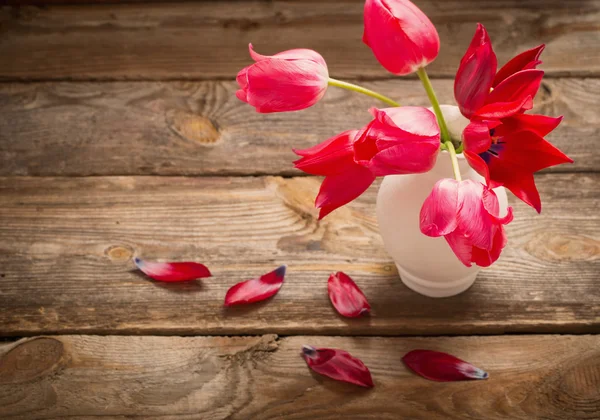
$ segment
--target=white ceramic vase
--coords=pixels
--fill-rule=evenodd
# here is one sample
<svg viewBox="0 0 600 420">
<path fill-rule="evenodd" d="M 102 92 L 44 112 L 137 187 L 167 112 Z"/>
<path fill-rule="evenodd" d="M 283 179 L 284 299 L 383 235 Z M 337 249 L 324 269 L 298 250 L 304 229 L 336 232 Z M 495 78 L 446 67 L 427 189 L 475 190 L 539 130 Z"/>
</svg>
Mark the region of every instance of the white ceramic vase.
<svg viewBox="0 0 600 420">
<path fill-rule="evenodd" d="M 377 216 L 380 230 L 386 250 L 396 263 L 402 282 L 414 291 L 429 297 L 446 297 L 458 294 L 466 290 L 473 284 L 480 269 L 478 266 L 466 267 L 457 258 L 443 237 L 431 238 L 421 233 L 419 225 L 419 214 L 423 203 L 437 181 L 442 178 L 453 178 L 452 164 L 448 152 L 442 152 L 438 157 L 435 167 L 425 174 L 395 175 L 384 177 L 377 198 Z M 460 113 L 456 107 L 445 105 L 442 109 L 452 137 L 460 139 L 462 130 L 468 122 Z M 485 182 L 483 178 L 472 169 L 462 155 L 458 155 L 458 159 L 462 178 Z M 501 215 L 506 214 L 507 204 L 507 196 L 503 187 L 494 190 L 498 196 Z"/>
</svg>

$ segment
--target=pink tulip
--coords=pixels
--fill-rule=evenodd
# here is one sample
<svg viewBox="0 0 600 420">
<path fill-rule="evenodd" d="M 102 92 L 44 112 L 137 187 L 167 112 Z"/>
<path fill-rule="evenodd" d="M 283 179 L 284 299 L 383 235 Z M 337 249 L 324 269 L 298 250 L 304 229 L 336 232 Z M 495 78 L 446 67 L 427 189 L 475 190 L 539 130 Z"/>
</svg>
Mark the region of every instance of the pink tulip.
<svg viewBox="0 0 600 420">
<path fill-rule="evenodd" d="M 235 94 L 238 98 L 256 108 L 257 112 L 264 113 L 294 111 L 304 109 L 313 105 L 321 99 L 325 93 L 329 79 L 327 66 L 323 57 L 313 50 L 305 49 L 295 49 L 286 51 L 270 56 L 263 56 L 254 51 L 251 43 L 249 49 L 251 57 L 255 60 L 254 64 L 246 67 L 239 72 L 236 79 L 240 88 Z"/>
<path fill-rule="evenodd" d="M 295 167 L 309 174 L 325 176 L 315 203 L 316 207 L 320 209 L 319 220 L 334 210 L 355 199 L 367 189 L 375 181 L 375 176 L 366 168 L 356 163 L 354 159 L 353 142 L 358 130 L 349 130 L 333 137 L 320 144 L 305 150 L 294 150 L 301 158 L 294 162 Z"/>
<path fill-rule="evenodd" d="M 411 2 L 407 0 L 366 0 L 364 10 L 364 27 L 363 42 L 371 48 L 376 58 L 386 70 L 397 75 L 407 75 L 429 64 L 437 57 L 440 47 L 440 42 L 438 34 L 433 24 L 421 10 Z"/>
<path fill-rule="evenodd" d="M 435 164 L 440 145 L 440 131 L 434 114 L 424 107 L 405 107 L 379 109 L 371 108 L 370 111 L 375 119 L 360 131 L 354 143 L 354 158 L 357 163 L 367 168 L 376 176 L 382 176 L 394 174 L 422 173 L 431 170 Z"/>
<path fill-rule="evenodd" d="M 507 241 L 503 226 L 513 220 L 512 207 L 508 208 L 507 216 L 499 217 L 499 205 L 497 197 L 493 190 L 478 182 L 472 180 L 460 181 L 449 179 L 442 179 L 436 183 L 432 191 L 423 204 L 420 215 L 420 227 L 423 234 L 433 237 L 444 236 L 446 240 L 455 254 L 463 264 L 469 267 L 474 263 L 483 267 L 489 266 L 497 260 Z"/>
</svg>

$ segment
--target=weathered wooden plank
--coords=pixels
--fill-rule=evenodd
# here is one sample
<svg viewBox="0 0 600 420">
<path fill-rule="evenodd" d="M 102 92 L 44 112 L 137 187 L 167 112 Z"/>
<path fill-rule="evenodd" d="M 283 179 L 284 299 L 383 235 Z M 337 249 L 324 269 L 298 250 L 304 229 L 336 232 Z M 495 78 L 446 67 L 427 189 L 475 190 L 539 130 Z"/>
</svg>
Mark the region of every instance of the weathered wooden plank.
<svg viewBox="0 0 600 420">
<path fill-rule="evenodd" d="M 170 175 L 210 175 L 301 174 L 291 165 L 295 157 L 291 149 L 309 147 L 339 132 L 366 124 L 371 117 L 367 111 L 370 106 L 383 106 L 371 98 L 332 87 L 323 101 L 312 108 L 299 112 L 280 114 L 259 114 L 235 97 L 236 82 L 165 83 L 145 82 L 116 82 L 112 83 L 68 83 L 0 84 L 0 175 L 142 175 L 147 174 Z M 600 79 L 549 79 L 539 95 L 535 112 L 565 116 L 564 123 L 547 138 L 575 160 L 575 164 L 556 167 L 554 171 L 600 171 L 600 152 L 595 143 L 600 136 L 600 121 L 597 110 L 600 105 Z M 384 92 L 405 104 L 427 106 L 427 99 L 418 81 L 397 80 L 366 83 L 368 87 Z M 453 103 L 453 82 L 448 80 L 435 80 L 434 84 L 442 103 Z"/>
<path fill-rule="evenodd" d="M 407 338 L 278 337 L 267 335 L 260 337 L 166 337 L 72 336 L 38 337 L 0 346 L 0 415 L 4 419 L 90 418 L 100 414 L 111 418 L 136 417 L 167 419 L 396 419 L 400 418 L 421 419 L 596 419 L 600 410 L 600 336 L 518 336 Z M 437 383 L 418 377 L 404 367 L 400 357 L 414 348 L 426 348 L 453 353 L 485 369 L 490 375 L 489 380 L 455 383 Z M 299 354 L 302 344 L 342 348 L 361 358 L 370 368 L 376 385 L 370 390 L 336 382 L 310 372 Z"/>
<path fill-rule="evenodd" d="M 516 218 L 509 226 L 509 245 L 497 265 L 482 272 L 474 287 L 460 296 L 438 300 L 415 295 L 401 283 L 392 262 L 383 249 L 375 217 L 375 186 L 357 201 L 318 222 L 313 204 L 320 181 L 315 178 L 174 178 L 168 177 L 0 178 L 0 335 L 17 336 L 50 333 L 152 334 L 332 334 L 336 335 L 463 334 L 493 334 L 507 332 L 600 332 L 600 239 L 598 174 L 548 174 L 537 177 L 545 208 L 541 216 L 514 199 Z M 238 309 L 225 309 L 222 302 L 229 286 L 268 271 L 283 263 L 288 265 L 287 281 L 277 296 L 268 302 Z M 192 284 L 164 284 L 152 282 L 134 270 L 133 255 L 149 259 L 196 260 L 206 263 L 215 276 Z M 352 320 L 339 318 L 328 300 L 326 283 L 330 272 L 344 270 L 363 288 L 373 308 L 373 316 Z"/>
<path fill-rule="evenodd" d="M 272 53 L 286 49 L 304 47 L 319 50 L 328 61 L 333 77 L 389 77 L 388 73 L 377 63 L 371 52 L 362 42 L 362 26 L 363 0 L 287 1 L 253 1 L 188 2 L 160 4 L 51 5 L 44 7 L 3 8 L 0 14 L 0 80 L 37 79 L 193 79 L 232 78 L 248 61 L 247 44 L 252 41 L 261 52 Z M 488 28 L 501 64 L 520 51 L 546 42 L 545 67 L 550 74 L 587 76 L 600 74 L 600 2 L 596 0 L 563 1 L 559 0 L 490 0 L 482 1 L 460 0 L 422 0 L 417 2 L 437 26 L 442 42 L 441 54 L 429 70 L 433 76 L 453 76 L 474 32 L 476 22 L 482 22 Z"/>
</svg>

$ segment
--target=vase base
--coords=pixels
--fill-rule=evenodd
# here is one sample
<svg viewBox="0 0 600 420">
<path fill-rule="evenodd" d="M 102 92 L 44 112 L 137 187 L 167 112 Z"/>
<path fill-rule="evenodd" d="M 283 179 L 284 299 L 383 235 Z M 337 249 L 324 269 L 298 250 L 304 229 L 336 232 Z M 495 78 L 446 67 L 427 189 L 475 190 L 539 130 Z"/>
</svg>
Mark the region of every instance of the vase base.
<svg viewBox="0 0 600 420">
<path fill-rule="evenodd" d="M 434 282 L 423 279 L 409 272 L 397 264 L 396 265 L 402 282 L 410 289 L 418 293 L 430 297 L 437 298 L 450 297 L 462 293 L 472 286 L 476 278 L 478 273 L 477 271 L 461 279 L 452 282 L 442 283 Z"/>
</svg>

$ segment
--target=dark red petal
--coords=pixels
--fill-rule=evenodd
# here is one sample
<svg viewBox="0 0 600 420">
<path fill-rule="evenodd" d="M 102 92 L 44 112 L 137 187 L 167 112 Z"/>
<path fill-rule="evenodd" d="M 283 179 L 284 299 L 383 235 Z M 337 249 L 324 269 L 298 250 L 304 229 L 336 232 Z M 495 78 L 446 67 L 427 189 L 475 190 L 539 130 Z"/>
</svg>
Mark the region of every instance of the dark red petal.
<svg viewBox="0 0 600 420">
<path fill-rule="evenodd" d="M 503 66 L 496 74 L 493 85 L 494 87 L 510 76 L 517 72 L 522 70 L 536 68 L 541 62 L 539 57 L 546 46 L 543 44 L 533 48 L 517 55 Z"/>
<path fill-rule="evenodd" d="M 488 35 L 483 25 L 478 24 L 476 32 L 466 53 L 463 57 L 456 75 L 454 87 L 455 98 L 463 115 L 469 118 L 484 104 L 489 93 L 496 72 L 497 64 L 497 60 Z"/>
<path fill-rule="evenodd" d="M 179 262 L 165 263 L 144 261 L 138 258 L 134 258 L 134 262 L 140 271 L 157 281 L 170 282 L 190 281 L 200 278 L 210 277 L 211 274 L 208 268 L 204 265 L 193 262 Z"/>
<path fill-rule="evenodd" d="M 334 274 L 331 274 L 328 280 L 328 294 L 333 305 L 340 315 L 347 317 L 357 317 L 363 314 L 370 312 L 370 306 L 365 296 L 361 290 L 349 276 L 342 272 L 338 272 Z"/>
<path fill-rule="evenodd" d="M 252 303 L 264 300 L 275 295 L 282 286 L 284 279 L 287 266 L 283 265 L 275 270 L 264 275 L 259 278 L 249 280 L 238 283 L 230 288 L 227 293 L 225 299 L 225 306 L 230 306 L 234 305 Z"/>
<path fill-rule="evenodd" d="M 418 349 L 409 352 L 402 359 L 407 366 L 420 376 L 430 380 L 444 382 L 483 379 L 488 379 L 488 373 L 468 363 L 449 354 L 435 351 Z"/>
<path fill-rule="evenodd" d="M 369 370 L 362 361 L 343 350 L 326 348 L 315 348 L 305 345 L 302 349 L 302 354 L 308 366 L 315 372 L 333 379 L 369 388 L 374 386 L 372 378 Z"/>
<path fill-rule="evenodd" d="M 510 102 L 499 102 L 487 104 L 478 110 L 475 114 L 475 116 L 483 119 L 499 119 L 506 118 L 530 109 L 533 107 L 533 100 L 531 96 L 529 96 L 523 99 Z"/>
<path fill-rule="evenodd" d="M 528 97 L 535 98 L 541 84 L 544 75 L 544 71 L 535 69 L 524 70 L 514 74 L 503 81 L 497 86 L 492 91 L 487 98 L 486 104 L 491 104 L 499 102 L 521 102 Z"/>
<path fill-rule="evenodd" d="M 486 179 L 486 183 L 489 184 L 490 180 L 489 168 L 485 162 L 478 154 L 465 150 L 463 154 L 471 167 L 478 173 Z"/>
<path fill-rule="evenodd" d="M 495 131 L 495 136 L 500 137 L 519 131 L 531 131 L 542 137 L 543 137 L 551 132 L 559 125 L 563 118 L 562 116 L 556 118 L 542 115 L 530 114 L 518 114 L 511 117 L 503 119 L 501 124 Z"/>
</svg>

